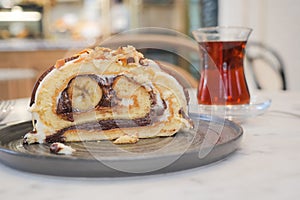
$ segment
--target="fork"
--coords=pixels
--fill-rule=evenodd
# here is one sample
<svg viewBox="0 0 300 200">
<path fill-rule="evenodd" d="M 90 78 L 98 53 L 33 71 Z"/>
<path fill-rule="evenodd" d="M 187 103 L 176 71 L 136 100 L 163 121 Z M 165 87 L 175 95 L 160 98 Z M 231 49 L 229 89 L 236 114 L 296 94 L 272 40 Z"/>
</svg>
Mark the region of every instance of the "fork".
<svg viewBox="0 0 300 200">
<path fill-rule="evenodd" d="M 0 121 L 4 120 L 10 112 L 14 107 L 15 101 L 11 100 L 0 100 Z"/>
</svg>

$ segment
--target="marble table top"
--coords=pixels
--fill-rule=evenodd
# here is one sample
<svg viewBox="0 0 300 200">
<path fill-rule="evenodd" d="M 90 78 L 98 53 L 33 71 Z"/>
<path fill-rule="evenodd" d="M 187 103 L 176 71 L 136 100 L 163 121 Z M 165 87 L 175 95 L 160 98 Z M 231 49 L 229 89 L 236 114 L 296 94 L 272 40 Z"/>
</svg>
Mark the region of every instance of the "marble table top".
<svg viewBox="0 0 300 200">
<path fill-rule="evenodd" d="M 272 99 L 272 105 L 264 115 L 249 119 L 241 124 L 244 130 L 244 135 L 239 149 L 233 154 L 225 159 L 212 164 L 197 168 L 165 174 L 146 176 L 139 176 L 127 178 L 68 178 L 33 174 L 15 170 L 0 163 L 0 199 L 28 199 L 32 200 L 55 199 L 61 200 L 66 199 L 179 199 L 267 199 L 299 199 L 300 191 L 300 92 L 269 92 L 264 94 Z M 26 110 L 28 99 L 19 99 L 12 113 L 3 122 L 31 119 Z"/>
</svg>

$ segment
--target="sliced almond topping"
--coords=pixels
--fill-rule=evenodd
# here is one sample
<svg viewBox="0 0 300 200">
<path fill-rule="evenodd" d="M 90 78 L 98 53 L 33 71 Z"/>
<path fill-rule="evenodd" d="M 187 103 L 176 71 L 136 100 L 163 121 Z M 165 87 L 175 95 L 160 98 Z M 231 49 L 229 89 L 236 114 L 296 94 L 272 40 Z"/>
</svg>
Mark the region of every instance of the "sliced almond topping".
<svg viewBox="0 0 300 200">
<path fill-rule="evenodd" d="M 80 53 L 75 53 L 77 54 L 73 54 L 72 57 L 79 57 L 80 55 Z"/>
<path fill-rule="evenodd" d="M 124 57 L 118 59 L 118 63 L 124 66 L 127 64 L 127 59 Z"/>
<path fill-rule="evenodd" d="M 116 144 L 133 144 L 138 142 L 139 138 L 135 135 L 124 135 L 122 136 L 121 136 L 114 141 L 113 143 Z"/>
<path fill-rule="evenodd" d="M 90 49 L 85 49 L 81 51 L 77 54 L 82 54 L 87 53 L 87 54 L 91 53 L 89 52 L 93 50 Z"/>
<path fill-rule="evenodd" d="M 59 68 L 65 64 L 65 60 L 64 59 L 60 59 L 56 61 L 55 68 L 59 69 Z"/>
</svg>

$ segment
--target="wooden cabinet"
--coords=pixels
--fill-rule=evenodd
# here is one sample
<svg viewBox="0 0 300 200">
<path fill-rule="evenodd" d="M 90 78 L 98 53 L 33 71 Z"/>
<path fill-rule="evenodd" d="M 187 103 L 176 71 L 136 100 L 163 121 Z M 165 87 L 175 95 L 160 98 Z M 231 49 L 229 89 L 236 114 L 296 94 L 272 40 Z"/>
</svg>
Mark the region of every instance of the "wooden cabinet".
<svg viewBox="0 0 300 200">
<path fill-rule="evenodd" d="M 56 60 L 61 58 L 68 57 L 76 52 L 75 51 L 59 50 L 40 50 L 36 51 L 14 51 L 0 52 L 0 99 L 22 98 L 31 96 L 31 92 L 34 85 L 39 76 L 43 73 L 46 69 L 55 64 Z"/>
</svg>

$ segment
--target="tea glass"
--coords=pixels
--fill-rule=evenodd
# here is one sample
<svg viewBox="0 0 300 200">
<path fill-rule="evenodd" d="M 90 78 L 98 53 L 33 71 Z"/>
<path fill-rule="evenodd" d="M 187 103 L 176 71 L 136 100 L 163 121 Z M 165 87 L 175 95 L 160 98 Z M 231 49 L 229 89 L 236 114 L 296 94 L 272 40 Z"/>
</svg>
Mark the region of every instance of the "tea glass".
<svg viewBox="0 0 300 200">
<path fill-rule="evenodd" d="M 200 81 L 197 93 L 198 104 L 211 105 L 233 105 L 250 104 L 250 94 L 245 77 L 244 68 L 244 61 L 246 44 L 252 30 L 252 29 L 244 27 L 208 27 L 195 30 L 192 33 L 199 45 L 199 50 L 201 73 Z"/>
</svg>

